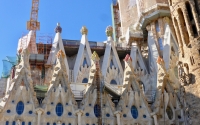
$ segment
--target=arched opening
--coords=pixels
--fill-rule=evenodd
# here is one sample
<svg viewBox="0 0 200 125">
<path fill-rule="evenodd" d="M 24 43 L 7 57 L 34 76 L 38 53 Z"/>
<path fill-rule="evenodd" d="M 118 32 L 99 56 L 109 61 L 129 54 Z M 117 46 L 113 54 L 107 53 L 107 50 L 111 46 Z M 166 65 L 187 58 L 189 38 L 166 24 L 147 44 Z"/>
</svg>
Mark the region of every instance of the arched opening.
<svg viewBox="0 0 200 125">
<path fill-rule="evenodd" d="M 163 57 L 163 50 L 164 46 L 163 48 L 163 42 L 162 38 L 158 38 L 159 51 L 161 57 Z"/>
<path fill-rule="evenodd" d="M 101 112 L 100 111 L 100 107 L 97 103 L 94 107 L 94 113 L 96 117 L 99 117 Z"/>
<path fill-rule="evenodd" d="M 9 125 L 9 121 L 6 121 L 6 125 Z"/>
<path fill-rule="evenodd" d="M 173 117 L 173 112 L 171 108 L 169 107 L 171 106 L 167 106 L 166 112 L 168 116 L 169 119 L 171 120 Z"/>
<path fill-rule="evenodd" d="M 159 24 L 157 19 L 155 23 L 156 32 L 160 32 L 160 29 Z"/>
<path fill-rule="evenodd" d="M 87 61 L 85 57 L 83 61 L 83 66 L 87 65 L 86 66 L 88 65 L 87 62 Z"/>
<path fill-rule="evenodd" d="M 169 5 L 172 6 L 172 0 L 169 0 Z"/>
<path fill-rule="evenodd" d="M 145 87 L 143 82 L 141 81 L 139 81 L 140 89 L 144 91 L 142 92 L 145 92 Z"/>
<path fill-rule="evenodd" d="M 116 80 L 112 79 L 110 82 L 110 84 L 114 85 L 118 85 L 117 84 Z"/>
<path fill-rule="evenodd" d="M 56 106 L 56 113 L 59 117 L 60 116 L 63 114 L 63 105 L 60 103 L 59 102 Z"/>
<path fill-rule="evenodd" d="M 180 22 L 180 26 L 183 34 L 182 35 L 182 41 L 185 41 L 185 44 L 188 45 L 189 43 L 189 37 L 185 22 L 185 19 L 184 19 L 182 10 L 179 8 L 178 11 L 179 18 Z"/>
<path fill-rule="evenodd" d="M 138 111 L 136 107 L 134 106 L 132 106 L 131 109 L 131 113 L 133 118 L 136 119 L 137 119 L 138 115 Z"/>
<path fill-rule="evenodd" d="M 136 68 L 139 68 L 140 66 L 139 61 L 136 61 Z"/>
<path fill-rule="evenodd" d="M 88 83 L 88 79 L 86 78 L 85 77 L 82 81 L 82 83 Z"/>
<path fill-rule="evenodd" d="M 176 18 L 174 18 L 174 22 L 176 33 L 175 31 L 176 34 L 179 47 L 180 48 L 184 47 L 183 46 L 182 40 L 181 39 L 179 26 Z M 182 48 L 181 51 L 182 53 Z"/>
<path fill-rule="evenodd" d="M 188 14 L 188 16 L 190 21 L 191 27 L 192 25 L 192 30 L 194 34 L 194 38 L 195 37 L 199 34 L 197 34 L 197 30 L 196 25 L 194 19 L 194 15 L 193 15 L 191 6 L 189 2 L 187 2 L 185 3 Z"/>
<path fill-rule="evenodd" d="M 195 8 L 197 12 L 198 16 L 200 16 L 200 10 L 199 6 L 200 4 L 199 0 L 194 0 L 195 6 Z"/>
<path fill-rule="evenodd" d="M 12 125 L 15 125 L 15 121 L 14 122 L 13 120 Z"/>
<path fill-rule="evenodd" d="M 113 60 L 111 58 L 110 63 L 110 67 L 111 69 L 113 65 L 114 66 Z"/>
<path fill-rule="evenodd" d="M 17 115 L 21 115 L 23 113 L 24 109 L 24 104 L 21 100 L 20 103 L 19 101 L 16 107 L 16 112 L 19 114 Z"/>
</svg>

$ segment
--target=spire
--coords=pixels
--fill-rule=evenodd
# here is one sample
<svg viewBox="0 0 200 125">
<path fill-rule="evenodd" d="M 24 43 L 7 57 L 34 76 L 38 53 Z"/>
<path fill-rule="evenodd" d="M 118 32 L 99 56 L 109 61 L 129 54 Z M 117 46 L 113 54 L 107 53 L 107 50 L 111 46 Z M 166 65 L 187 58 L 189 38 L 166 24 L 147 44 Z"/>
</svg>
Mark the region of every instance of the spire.
<svg viewBox="0 0 200 125">
<path fill-rule="evenodd" d="M 56 55 L 60 49 L 61 51 L 62 49 L 62 55 L 64 54 L 66 57 L 65 50 L 62 39 L 61 35 L 62 29 L 63 28 L 61 28 L 59 23 L 57 23 L 57 27 L 55 29 L 56 34 L 55 35 L 54 40 L 52 44 L 51 50 L 48 58 L 47 64 L 50 65 L 54 65 L 56 62 Z M 51 79 L 52 73 L 51 69 L 49 69 L 45 72 L 48 72 L 46 73 L 47 75 L 45 81 L 47 82 L 51 82 L 49 80 Z M 68 75 L 69 73 L 69 68 L 67 58 L 63 58 L 67 72 Z"/>
<path fill-rule="evenodd" d="M 106 43 L 106 47 L 104 55 L 107 55 L 103 57 L 103 62 L 101 70 L 102 70 L 102 74 L 104 77 L 106 82 L 109 83 L 110 83 L 110 81 L 114 80 L 118 83 L 116 84 L 122 84 L 123 70 L 122 65 L 121 65 L 119 57 L 116 49 L 115 44 L 112 38 L 113 30 L 114 29 L 110 26 L 109 25 L 106 29 L 107 40 Z"/>
<path fill-rule="evenodd" d="M 79 47 L 78 52 L 76 59 L 76 61 L 74 67 L 74 82 L 82 82 L 83 78 L 87 78 L 89 77 L 87 73 L 83 73 L 86 71 L 88 72 L 91 66 L 91 60 L 90 58 L 92 54 L 90 46 L 87 38 L 88 30 L 86 27 L 87 26 L 83 26 L 80 30 L 80 31 L 82 35 Z"/>
</svg>

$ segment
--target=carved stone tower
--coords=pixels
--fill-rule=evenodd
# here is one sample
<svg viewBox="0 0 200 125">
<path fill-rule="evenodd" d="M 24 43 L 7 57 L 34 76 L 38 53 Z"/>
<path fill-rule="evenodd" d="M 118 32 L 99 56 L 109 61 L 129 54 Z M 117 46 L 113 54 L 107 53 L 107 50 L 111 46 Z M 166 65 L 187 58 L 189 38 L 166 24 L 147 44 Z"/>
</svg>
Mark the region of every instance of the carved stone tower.
<svg viewBox="0 0 200 125">
<path fill-rule="evenodd" d="M 186 103 L 188 111 L 188 118 L 191 119 L 187 121 L 192 121 L 193 122 L 189 124 L 198 124 L 200 121 L 199 119 L 197 119 L 200 115 L 200 111 L 198 110 L 200 107 L 199 101 L 200 93 L 198 92 L 198 88 L 200 88 L 200 30 L 199 21 L 200 11 L 199 9 L 200 5 L 200 1 L 198 0 L 169 0 L 171 15 L 176 34 L 177 39 L 179 46 L 179 58 L 178 67 L 179 79 L 180 83 L 184 86 L 186 94 Z"/>
</svg>

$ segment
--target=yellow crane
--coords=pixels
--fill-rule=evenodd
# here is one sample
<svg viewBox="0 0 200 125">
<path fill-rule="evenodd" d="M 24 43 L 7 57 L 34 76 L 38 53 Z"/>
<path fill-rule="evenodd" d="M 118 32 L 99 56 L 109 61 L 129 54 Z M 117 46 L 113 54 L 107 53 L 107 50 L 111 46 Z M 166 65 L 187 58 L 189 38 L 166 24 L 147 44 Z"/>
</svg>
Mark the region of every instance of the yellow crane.
<svg viewBox="0 0 200 125">
<path fill-rule="evenodd" d="M 38 17 L 39 4 L 39 0 L 32 0 L 32 5 L 31 12 L 30 21 L 27 22 L 27 30 L 34 30 L 32 31 L 40 30 L 40 22 L 37 21 Z"/>
<path fill-rule="evenodd" d="M 37 53 L 36 38 L 36 31 L 39 30 L 40 30 L 40 22 L 37 21 L 38 19 L 39 1 L 40 0 L 32 0 L 32 5 L 31 12 L 30 21 L 27 22 L 27 30 L 32 31 L 32 33 L 29 32 L 31 36 L 30 37 L 30 41 L 26 41 L 28 42 L 28 46 L 30 53 L 37 54 L 38 52 Z"/>
</svg>

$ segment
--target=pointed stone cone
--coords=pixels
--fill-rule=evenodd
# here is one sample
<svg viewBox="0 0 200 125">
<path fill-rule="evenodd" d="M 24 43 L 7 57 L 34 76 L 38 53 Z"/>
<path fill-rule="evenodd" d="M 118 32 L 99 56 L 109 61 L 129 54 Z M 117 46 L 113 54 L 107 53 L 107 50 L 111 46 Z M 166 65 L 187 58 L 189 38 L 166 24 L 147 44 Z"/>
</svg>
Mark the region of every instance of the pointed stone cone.
<svg viewBox="0 0 200 125">
<path fill-rule="evenodd" d="M 61 34 L 62 30 L 62 28 L 61 28 L 59 23 L 57 23 L 57 25 L 55 29 L 56 35 L 55 33 L 54 42 L 53 40 L 52 46 L 48 59 L 47 64 L 51 64 L 50 65 L 55 63 L 57 51 L 58 52 L 60 49 L 65 52 L 64 50 L 64 46 L 63 46 Z"/>
<path fill-rule="evenodd" d="M 47 64 L 50 65 L 54 64 L 56 60 L 56 55 L 59 50 L 62 50 L 63 54 L 66 56 L 64 47 L 61 35 L 62 29 L 59 23 L 57 23 L 57 25 L 55 29 L 56 34 L 55 35 L 54 40 L 52 44 L 52 46 L 48 59 Z M 65 65 L 67 70 L 67 74 L 69 74 L 69 70 L 68 65 L 67 58 L 64 58 Z"/>
<path fill-rule="evenodd" d="M 77 80 L 78 75 L 80 68 L 80 67 L 82 64 L 82 60 L 84 56 L 84 52 L 86 48 L 86 52 L 88 55 L 88 57 L 91 57 L 92 53 L 90 47 L 87 36 L 88 32 L 88 28 L 87 30 L 86 26 L 83 26 L 80 30 L 80 31 L 82 35 L 79 47 L 78 52 L 75 63 L 74 68 L 74 82 L 78 81 Z M 87 60 L 88 62 L 89 67 L 91 65 L 91 61 L 90 60 Z"/>
</svg>

